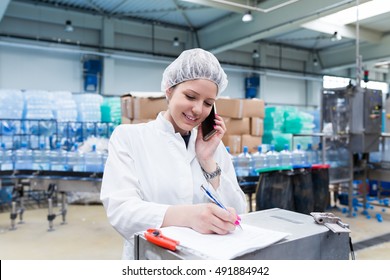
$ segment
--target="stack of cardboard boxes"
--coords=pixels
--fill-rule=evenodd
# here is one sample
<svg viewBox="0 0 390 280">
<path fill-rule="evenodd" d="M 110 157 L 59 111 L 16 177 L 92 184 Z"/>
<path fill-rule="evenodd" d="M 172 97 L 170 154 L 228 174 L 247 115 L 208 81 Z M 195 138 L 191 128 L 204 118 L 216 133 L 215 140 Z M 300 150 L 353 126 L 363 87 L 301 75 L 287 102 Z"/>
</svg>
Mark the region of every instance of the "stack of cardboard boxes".
<svg viewBox="0 0 390 280">
<path fill-rule="evenodd" d="M 248 146 L 250 154 L 257 151 L 257 147 L 262 144 L 262 136 L 264 131 L 263 126 L 265 113 L 264 112 L 264 101 L 256 98 L 250 99 L 237 99 L 220 97 L 216 102 L 216 108 L 217 114 L 224 118 L 227 130 L 222 140 L 225 146 L 229 146 L 231 154 L 235 155 L 241 153 L 244 146 Z"/>
<path fill-rule="evenodd" d="M 264 101 L 260 99 L 242 99 L 224 98 L 222 97 L 216 100 L 216 110 L 219 115 L 223 117 L 227 128 L 227 131 L 222 140 L 225 145 L 230 147 L 231 153 L 235 155 L 241 153 L 244 146 L 248 146 L 250 154 L 256 152 L 258 145 L 262 144 L 264 116 Z M 130 124 L 143 123 L 155 119 L 159 112 L 167 110 L 167 102 L 164 95 L 160 93 L 125 93 L 121 98 L 122 124 Z"/>
<path fill-rule="evenodd" d="M 147 122 L 156 118 L 159 112 L 167 110 L 167 102 L 164 93 L 150 93 L 146 92 L 144 93 L 127 93 L 121 96 L 122 124 L 131 124 L 142 123 Z"/>
</svg>

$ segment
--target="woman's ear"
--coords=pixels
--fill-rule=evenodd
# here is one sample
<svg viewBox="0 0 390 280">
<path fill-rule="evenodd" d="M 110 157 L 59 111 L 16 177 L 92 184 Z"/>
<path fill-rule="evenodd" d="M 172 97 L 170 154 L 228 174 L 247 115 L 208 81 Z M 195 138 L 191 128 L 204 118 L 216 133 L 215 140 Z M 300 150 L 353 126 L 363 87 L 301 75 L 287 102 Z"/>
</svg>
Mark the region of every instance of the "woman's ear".
<svg viewBox="0 0 390 280">
<path fill-rule="evenodd" d="M 172 88 L 168 88 L 166 91 L 166 98 L 167 102 L 169 102 L 172 96 L 173 92 L 173 88 L 171 87 Z"/>
</svg>

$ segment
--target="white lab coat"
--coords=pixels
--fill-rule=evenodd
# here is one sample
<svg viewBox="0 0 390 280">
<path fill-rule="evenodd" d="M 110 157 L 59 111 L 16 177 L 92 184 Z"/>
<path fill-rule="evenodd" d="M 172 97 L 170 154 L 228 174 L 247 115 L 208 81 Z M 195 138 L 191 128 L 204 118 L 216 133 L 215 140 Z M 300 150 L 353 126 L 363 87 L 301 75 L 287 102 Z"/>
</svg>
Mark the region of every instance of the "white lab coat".
<svg viewBox="0 0 390 280">
<path fill-rule="evenodd" d="M 203 203 L 209 201 L 199 187 L 207 184 L 195 155 L 195 144 L 197 129 L 193 129 L 187 149 L 181 135 L 175 132 L 172 124 L 160 113 L 157 119 L 148 123 L 129 125 L 120 125 L 114 130 L 109 143 L 109 152 L 102 181 L 101 198 L 111 225 L 125 238 L 125 244 L 122 259 L 133 259 L 133 235 L 137 232 L 143 231 L 149 228 L 159 228 L 163 221 L 166 210 L 170 205 Z M 234 207 L 238 213 L 244 213 L 246 209 L 246 198 L 238 184 L 230 156 L 221 142 L 215 153 L 214 158 L 221 168 L 220 186 L 216 193 L 210 184 L 209 190 L 213 191 L 226 206 Z"/>
</svg>

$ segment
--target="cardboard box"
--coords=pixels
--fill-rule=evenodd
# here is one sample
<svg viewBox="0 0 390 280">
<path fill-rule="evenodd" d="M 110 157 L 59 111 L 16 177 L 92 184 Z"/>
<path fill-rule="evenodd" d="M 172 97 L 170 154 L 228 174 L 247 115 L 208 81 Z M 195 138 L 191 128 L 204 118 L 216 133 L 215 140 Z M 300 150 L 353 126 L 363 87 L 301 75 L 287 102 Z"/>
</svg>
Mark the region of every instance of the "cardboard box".
<svg viewBox="0 0 390 280">
<path fill-rule="evenodd" d="M 258 136 L 248 135 L 242 135 L 241 138 L 241 149 L 242 151 L 244 146 L 248 146 L 248 149 L 250 153 L 254 153 L 258 151 L 258 146 L 261 145 L 262 145 L 262 137 Z"/>
<path fill-rule="evenodd" d="M 168 107 L 167 102 L 165 97 L 155 98 L 144 98 L 134 97 L 133 100 L 133 115 L 134 119 L 155 119 L 160 112 L 162 111 L 166 111 Z"/>
<path fill-rule="evenodd" d="M 120 99 L 121 101 L 121 116 L 126 119 L 130 120 L 133 119 L 132 99 L 133 97 L 129 94 L 125 94 L 127 95 L 122 95 Z M 123 118 L 122 121 L 123 123 Z"/>
<path fill-rule="evenodd" d="M 250 118 L 245 118 L 239 119 L 223 117 L 227 130 L 226 134 L 234 134 L 238 135 L 245 134 L 250 134 Z"/>
<path fill-rule="evenodd" d="M 230 148 L 230 152 L 232 155 L 236 155 L 240 153 L 241 151 L 241 135 L 237 135 L 225 134 L 222 139 L 222 141 L 224 144 L 224 145 L 229 147 Z"/>
<path fill-rule="evenodd" d="M 254 117 L 250 118 L 250 134 L 254 136 L 262 136 L 264 133 L 264 120 L 261 118 Z"/>
<path fill-rule="evenodd" d="M 241 119 L 247 117 L 255 117 L 264 118 L 265 114 L 264 107 L 264 101 L 260 99 L 255 98 L 251 99 L 237 99 L 221 97 L 216 100 L 216 110 L 219 115 L 226 117 L 236 118 Z"/>
<path fill-rule="evenodd" d="M 167 102 L 165 96 L 160 93 L 152 93 L 147 92 L 143 93 L 127 93 L 121 96 L 121 116 L 131 120 L 136 119 L 155 119 L 160 112 L 168 109 Z"/>
</svg>

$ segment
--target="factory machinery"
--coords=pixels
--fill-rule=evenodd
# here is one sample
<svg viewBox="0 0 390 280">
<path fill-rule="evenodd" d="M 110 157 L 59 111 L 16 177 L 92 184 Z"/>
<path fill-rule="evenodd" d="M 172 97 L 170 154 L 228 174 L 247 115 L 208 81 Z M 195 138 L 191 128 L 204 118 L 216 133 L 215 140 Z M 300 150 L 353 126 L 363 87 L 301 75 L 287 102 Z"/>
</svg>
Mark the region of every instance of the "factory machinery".
<svg viewBox="0 0 390 280">
<path fill-rule="evenodd" d="M 54 221 L 57 216 L 61 216 L 62 220 L 62 224 L 66 224 L 67 204 L 67 193 L 72 192 L 78 192 L 99 193 L 101 185 L 102 173 L 86 172 L 51 171 L 17 170 L 13 171 L 0 171 L 0 186 L 2 181 L 9 181 L 13 183 L 13 196 L 11 204 L 11 210 L 10 215 L 11 225 L 10 230 L 15 230 L 17 219 L 19 224 L 23 224 L 23 214 L 25 210 L 25 204 L 24 202 L 26 198 L 25 194 L 26 190 L 40 191 L 45 193 L 44 199 L 47 199 L 48 211 L 47 218 L 49 225 L 48 231 L 54 231 Z M 58 200 L 58 211 L 56 212 L 57 207 L 54 202 Z"/>
<path fill-rule="evenodd" d="M 382 92 L 378 90 L 349 86 L 345 88 L 324 89 L 322 93 L 322 131 L 321 136 L 324 149 L 324 156 L 329 162 L 331 166 L 330 171 L 330 184 L 336 186 L 336 192 L 341 191 L 340 187 L 347 185 L 349 213 L 352 213 L 353 185 L 353 180 L 360 179 L 364 185 L 369 181 L 374 180 L 378 181 L 378 197 L 382 192 L 381 182 L 390 182 L 390 160 L 388 154 L 389 133 L 384 131 L 383 126 L 386 119 L 387 125 L 386 124 L 387 132 L 390 128 L 389 120 L 390 104 L 389 99 L 383 104 Z M 363 204 L 366 208 L 366 196 L 368 188 L 363 187 Z"/>
</svg>

